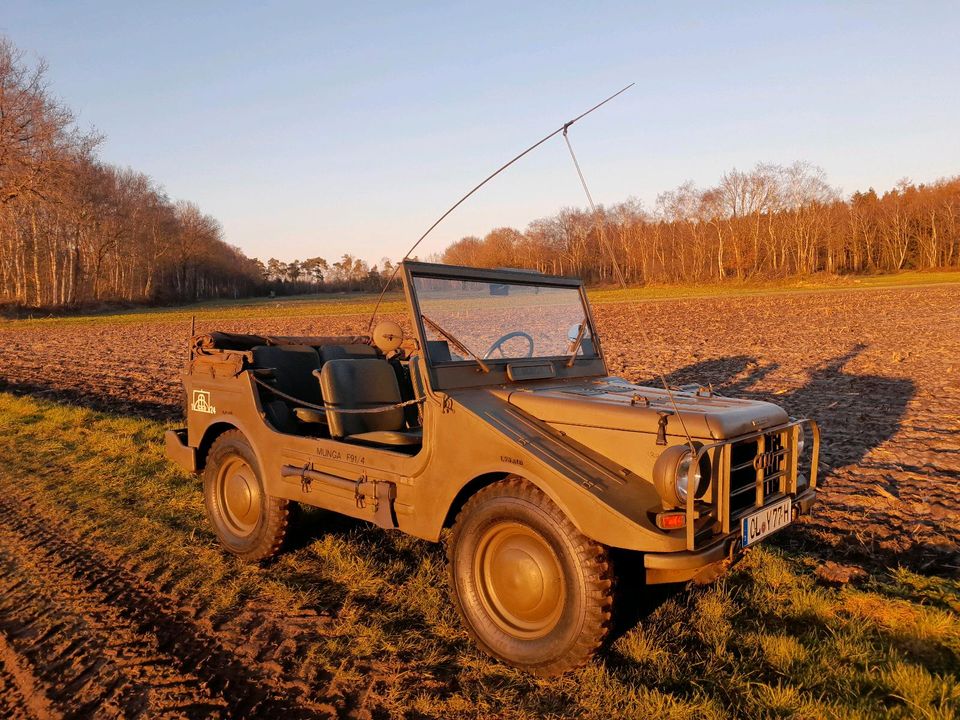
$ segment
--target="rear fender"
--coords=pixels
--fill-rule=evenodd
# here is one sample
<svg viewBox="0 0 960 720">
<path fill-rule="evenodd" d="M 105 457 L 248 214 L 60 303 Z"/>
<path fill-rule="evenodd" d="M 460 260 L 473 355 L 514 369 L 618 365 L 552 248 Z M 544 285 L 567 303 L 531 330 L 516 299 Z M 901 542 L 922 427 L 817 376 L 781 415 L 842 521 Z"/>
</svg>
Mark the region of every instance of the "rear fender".
<svg viewBox="0 0 960 720">
<path fill-rule="evenodd" d="M 212 445 L 217 437 L 230 430 L 237 429 L 243 430 L 239 428 L 234 423 L 223 421 L 219 421 L 209 425 L 204 432 L 195 452 L 195 472 L 199 473 L 204 470 L 206 462 L 206 458 Z M 249 443 L 251 441 L 248 433 L 243 432 Z"/>
</svg>

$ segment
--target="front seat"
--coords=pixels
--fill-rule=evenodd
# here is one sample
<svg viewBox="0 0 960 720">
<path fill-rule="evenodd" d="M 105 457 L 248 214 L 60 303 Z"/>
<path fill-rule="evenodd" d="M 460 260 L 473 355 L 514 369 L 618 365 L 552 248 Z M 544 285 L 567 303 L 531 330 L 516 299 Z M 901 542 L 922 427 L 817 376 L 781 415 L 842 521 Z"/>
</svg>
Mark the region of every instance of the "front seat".
<svg viewBox="0 0 960 720">
<path fill-rule="evenodd" d="M 336 359 L 325 362 L 319 376 L 331 437 L 376 445 L 397 446 L 421 445 L 422 441 L 422 429 L 410 430 L 405 428 L 403 408 L 397 408 L 380 412 L 358 413 L 338 413 L 337 409 L 361 409 L 401 403 L 401 396 L 395 372 L 386 360 L 378 359 Z"/>
</svg>

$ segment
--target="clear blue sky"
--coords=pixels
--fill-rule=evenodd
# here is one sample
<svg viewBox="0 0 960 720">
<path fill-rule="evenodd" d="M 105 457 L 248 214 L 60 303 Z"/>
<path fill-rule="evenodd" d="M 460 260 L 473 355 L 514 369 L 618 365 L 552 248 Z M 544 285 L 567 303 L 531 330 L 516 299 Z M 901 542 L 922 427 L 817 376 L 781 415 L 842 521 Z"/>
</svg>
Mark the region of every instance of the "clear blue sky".
<svg viewBox="0 0 960 720">
<path fill-rule="evenodd" d="M 103 159 L 148 173 L 175 198 L 190 199 L 222 222 L 228 240 L 253 256 L 289 259 L 319 255 L 335 260 L 346 251 L 375 262 L 385 255 L 396 259 L 445 208 L 506 159 L 623 85 L 636 81 L 636 87 L 574 128 L 570 133 L 597 202 L 611 204 L 635 195 L 650 209 L 658 193 L 690 179 L 708 186 L 729 168 L 807 160 L 826 169 L 830 181 L 847 193 L 870 186 L 885 190 L 905 175 L 919 182 L 960 173 L 960 7 L 959 3 L 579 3 L 435 3 L 54 2 L 5 0 L 0 16 L 0 30 L 25 51 L 48 60 L 53 91 L 78 113 L 82 125 L 104 132 Z M 523 229 L 530 220 L 586 203 L 560 137 L 498 178 L 435 231 L 420 250 L 426 255 L 469 233 L 480 235 L 502 224 Z"/>
</svg>

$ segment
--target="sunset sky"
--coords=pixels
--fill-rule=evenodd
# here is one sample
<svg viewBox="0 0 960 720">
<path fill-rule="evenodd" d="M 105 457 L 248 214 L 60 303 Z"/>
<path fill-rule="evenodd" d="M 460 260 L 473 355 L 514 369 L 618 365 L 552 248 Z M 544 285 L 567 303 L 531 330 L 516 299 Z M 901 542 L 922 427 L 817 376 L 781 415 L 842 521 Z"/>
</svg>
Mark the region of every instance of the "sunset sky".
<svg viewBox="0 0 960 720">
<path fill-rule="evenodd" d="M 396 259 L 457 198 L 511 156 L 628 82 L 637 86 L 572 129 L 571 137 L 596 201 L 610 204 L 635 196 L 650 210 L 658 193 L 690 179 L 708 186 L 729 168 L 807 160 L 826 169 L 830 181 L 846 193 L 871 186 L 885 190 L 905 176 L 919 182 L 960 173 L 960 51 L 956 36 L 960 20 L 958 3 L 769 3 L 656 5 L 639 3 L 519 4 L 220 3 L 36 2 L 4 2 L 0 30 L 30 55 L 49 61 L 52 91 L 79 114 L 80 124 L 106 134 L 102 159 L 148 173 L 175 198 L 189 198 L 222 222 L 227 240 L 251 255 L 289 259 L 320 255 L 334 260 L 347 251 L 375 263 L 384 255 Z M 557 138 L 496 180 L 436 230 L 420 253 L 435 253 L 457 238 L 507 224 L 516 227 L 586 201 L 561 138 Z"/>
</svg>

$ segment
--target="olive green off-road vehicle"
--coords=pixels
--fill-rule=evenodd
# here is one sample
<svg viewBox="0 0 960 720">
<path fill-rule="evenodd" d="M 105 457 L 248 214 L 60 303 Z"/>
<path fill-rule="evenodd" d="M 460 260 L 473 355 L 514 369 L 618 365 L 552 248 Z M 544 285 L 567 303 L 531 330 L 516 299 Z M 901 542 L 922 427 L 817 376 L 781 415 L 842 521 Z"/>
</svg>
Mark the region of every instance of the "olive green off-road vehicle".
<svg viewBox="0 0 960 720">
<path fill-rule="evenodd" d="M 402 270 L 414 337 L 406 338 L 396 323 L 379 323 L 372 337 L 270 337 L 214 333 L 195 337 L 184 377 L 188 427 L 166 433 L 167 455 L 189 471 L 202 473 L 206 508 L 225 549 L 252 562 L 274 555 L 284 542 L 291 502 L 307 503 L 437 542 L 446 527 L 451 595 L 468 631 L 483 650 L 511 664 L 545 676 L 583 664 L 602 643 L 610 625 L 616 580 L 610 550 L 637 551 L 648 583 L 713 580 L 742 550 L 809 511 L 816 495 L 819 431 L 811 420 L 794 420 L 774 404 L 723 397 L 704 387 L 647 388 L 610 375 L 581 281 L 513 270 L 482 270 L 406 261 Z"/>
</svg>

